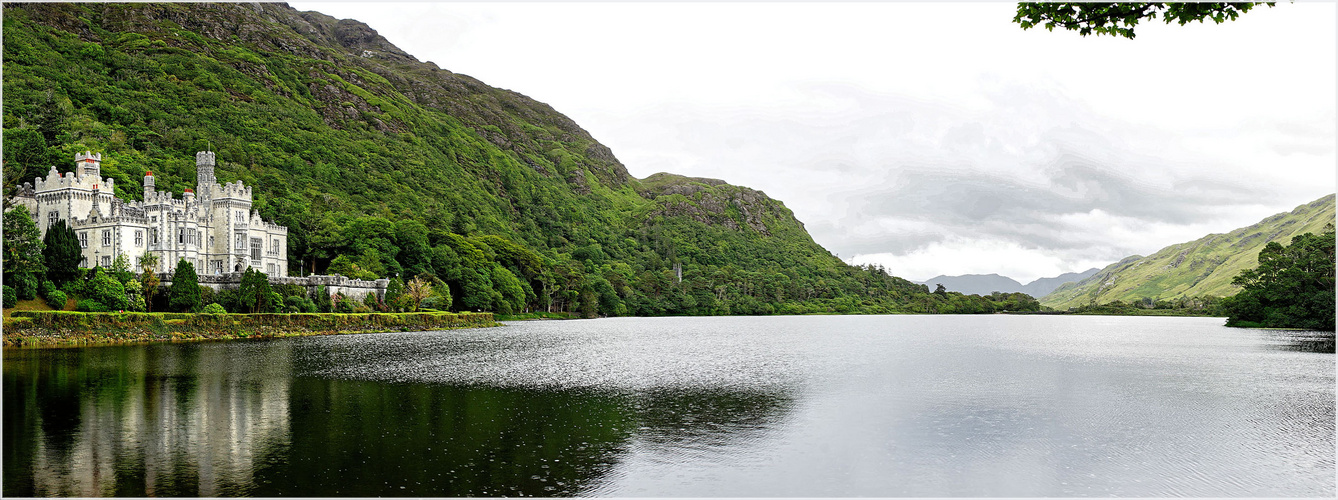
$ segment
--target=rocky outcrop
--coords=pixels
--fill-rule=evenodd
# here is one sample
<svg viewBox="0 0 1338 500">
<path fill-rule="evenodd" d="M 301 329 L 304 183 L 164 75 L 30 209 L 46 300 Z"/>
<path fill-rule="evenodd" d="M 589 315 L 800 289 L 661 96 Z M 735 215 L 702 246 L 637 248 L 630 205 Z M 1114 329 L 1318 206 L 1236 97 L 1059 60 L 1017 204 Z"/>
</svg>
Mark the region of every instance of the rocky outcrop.
<svg viewBox="0 0 1338 500">
<path fill-rule="evenodd" d="M 725 227 L 735 231 L 750 230 L 769 236 L 772 232 L 767 220 L 785 220 L 802 227 L 802 223 L 793 218 L 793 214 L 778 201 L 770 198 L 760 191 L 745 187 L 731 185 L 719 179 L 692 177 L 663 173 L 658 173 L 644 179 L 638 192 L 644 197 L 657 202 L 658 206 L 647 214 L 647 220 L 659 216 L 680 216 L 709 225 Z"/>
</svg>

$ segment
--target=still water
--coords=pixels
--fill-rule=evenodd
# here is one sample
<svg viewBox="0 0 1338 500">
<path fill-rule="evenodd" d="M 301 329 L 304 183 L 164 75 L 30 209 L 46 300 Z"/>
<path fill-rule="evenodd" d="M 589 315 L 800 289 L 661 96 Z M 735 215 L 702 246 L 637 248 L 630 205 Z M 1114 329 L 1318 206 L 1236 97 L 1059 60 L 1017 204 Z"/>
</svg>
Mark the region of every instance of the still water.
<svg viewBox="0 0 1338 500">
<path fill-rule="evenodd" d="M 1234 496 L 1335 496 L 1335 371 L 1332 334 L 1228 329 L 1212 318 L 1021 316 L 808 316 L 802 317 L 638 318 L 516 323 L 493 329 L 297 338 L 276 340 L 3 351 L 3 493 L 7 496 Z"/>
</svg>

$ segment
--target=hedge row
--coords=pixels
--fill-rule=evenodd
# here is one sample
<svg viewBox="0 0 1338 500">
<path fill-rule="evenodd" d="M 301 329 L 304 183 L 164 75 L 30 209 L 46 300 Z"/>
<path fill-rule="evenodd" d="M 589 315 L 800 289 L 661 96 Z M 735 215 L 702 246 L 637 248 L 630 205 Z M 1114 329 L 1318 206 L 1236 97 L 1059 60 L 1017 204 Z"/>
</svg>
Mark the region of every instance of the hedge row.
<svg viewBox="0 0 1338 500">
<path fill-rule="evenodd" d="M 89 313 L 69 311 L 15 311 L 5 324 L 4 345 L 46 345 L 177 340 L 193 340 L 276 337 L 309 335 L 398 331 L 418 331 L 497 326 L 491 313 L 460 313 L 438 312 L 403 313 L 347 313 L 241 314 L 150 313 L 134 312 L 106 313 Z"/>
</svg>

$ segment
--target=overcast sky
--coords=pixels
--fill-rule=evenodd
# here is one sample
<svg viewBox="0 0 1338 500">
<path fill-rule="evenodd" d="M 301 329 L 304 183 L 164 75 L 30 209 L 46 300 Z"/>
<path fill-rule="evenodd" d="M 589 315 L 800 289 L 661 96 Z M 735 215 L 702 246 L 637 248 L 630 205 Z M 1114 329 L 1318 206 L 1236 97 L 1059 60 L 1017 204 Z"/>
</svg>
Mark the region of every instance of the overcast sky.
<svg viewBox="0 0 1338 500">
<path fill-rule="evenodd" d="M 1012 22 L 1012 3 L 657 3 L 295 3 L 293 7 L 363 21 L 416 58 L 543 101 L 569 116 L 605 145 L 640 179 L 660 171 L 715 178 L 764 191 L 788 205 L 818 242 L 850 263 L 881 263 L 896 275 L 920 281 L 940 274 L 997 273 L 1022 281 L 1100 267 L 1132 254 L 1146 255 L 1168 245 L 1248 225 L 1335 191 L 1335 4 L 1289 2 L 1255 10 L 1227 24 L 1139 25 L 1136 40 L 1021 29 Z"/>
</svg>

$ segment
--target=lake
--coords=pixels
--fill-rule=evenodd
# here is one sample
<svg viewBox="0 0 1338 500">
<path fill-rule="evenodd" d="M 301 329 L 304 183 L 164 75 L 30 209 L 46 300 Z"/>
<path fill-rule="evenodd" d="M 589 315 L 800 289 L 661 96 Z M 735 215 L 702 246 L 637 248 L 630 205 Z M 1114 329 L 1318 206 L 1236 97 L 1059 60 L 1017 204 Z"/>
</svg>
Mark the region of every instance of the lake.
<svg viewBox="0 0 1338 500">
<path fill-rule="evenodd" d="M 1332 333 L 1227 329 L 1220 318 L 993 316 L 841 316 L 641 318 L 519 322 L 488 329 L 291 338 L 271 340 L 43 349 L 5 349 L 3 368 L 3 494 L 10 496 L 1307 496 L 1335 496 L 1335 371 Z"/>
</svg>

